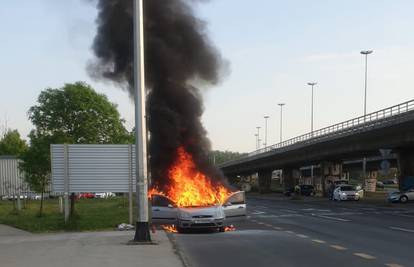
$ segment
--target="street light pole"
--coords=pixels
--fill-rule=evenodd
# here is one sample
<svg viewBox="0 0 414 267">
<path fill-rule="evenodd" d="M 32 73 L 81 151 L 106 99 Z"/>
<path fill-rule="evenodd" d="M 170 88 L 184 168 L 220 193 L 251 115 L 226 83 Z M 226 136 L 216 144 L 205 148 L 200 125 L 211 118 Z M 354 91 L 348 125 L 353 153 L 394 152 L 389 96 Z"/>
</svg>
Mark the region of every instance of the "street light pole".
<svg viewBox="0 0 414 267">
<path fill-rule="evenodd" d="M 258 143 L 258 149 L 260 149 L 260 140 L 261 142 L 260 135 L 260 128 L 262 127 L 256 127 L 257 129 Z"/>
<path fill-rule="evenodd" d="M 256 151 L 258 148 L 258 135 L 256 132 L 255 136 L 256 140 L 255 139 L 256 145 Z"/>
<path fill-rule="evenodd" d="M 143 18 L 143 0 L 133 0 L 133 7 L 134 41 L 134 84 L 135 94 L 134 98 L 135 102 L 135 130 L 136 154 L 136 192 L 137 212 L 136 229 L 133 242 L 140 243 L 147 243 L 151 241 L 149 222 L 148 201 L 147 156 L 147 144 L 146 111 L 145 73 L 144 62 L 144 41 Z"/>
<path fill-rule="evenodd" d="M 280 143 L 282 143 L 283 139 L 282 135 L 283 119 L 283 106 L 286 104 L 284 103 L 280 103 L 278 104 L 280 107 Z"/>
<path fill-rule="evenodd" d="M 308 85 L 311 86 L 312 90 L 311 103 L 311 132 L 313 135 L 314 125 L 314 86 L 318 84 L 315 82 L 309 82 Z"/>
<path fill-rule="evenodd" d="M 268 136 L 267 129 L 267 122 L 269 118 L 270 117 L 266 115 L 265 117 L 264 115 L 265 123 L 265 140 L 264 147 L 266 148 L 268 144 L 267 139 L 267 134 Z"/>
<path fill-rule="evenodd" d="M 364 116 L 366 116 L 367 112 L 367 84 L 368 66 L 368 55 L 374 52 L 371 50 L 364 50 L 360 52 L 360 53 L 365 56 L 365 84 L 364 101 Z"/>
<path fill-rule="evenodd" d="M 365 77 L 364 103 L 364 123 L 366 119 L 367 109 L 367 85 L 368 67 L 368 55 L 374 52 L 372 51 L 374 50 L 364 50 L 360 52 L 360 53 L 365 56 Z M 362 165 L 363 170 L 363 174 L 364 184 L 366 183 L 366 168 L 367 160 L 365 156 L 363 159 L 363 167 Z"/>
</svg>

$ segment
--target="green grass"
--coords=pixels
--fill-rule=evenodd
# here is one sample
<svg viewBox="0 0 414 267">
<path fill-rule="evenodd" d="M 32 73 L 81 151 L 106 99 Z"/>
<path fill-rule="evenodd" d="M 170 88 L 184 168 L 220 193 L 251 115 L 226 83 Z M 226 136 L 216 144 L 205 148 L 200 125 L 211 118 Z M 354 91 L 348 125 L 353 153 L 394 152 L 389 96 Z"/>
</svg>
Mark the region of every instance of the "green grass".
<svg viewBox="0 0 414 267">
<path fill-rule="evenodd" d="M 121 198 L 115 198 L 111 199 L 84 199 L 76 201 L 76 215 L 65 225 L 63 214 L 59 213 L 59 205 L 57 199 L 51 200 L 46 200 L 44 204 L 44 215 L 41 217 L 38 216 L 40 201 L 29 201 L 25 209 L 22 209 L 17 215 L 13 210 L 13 203 L 10 201 L 0 201 L 0 224 L 4 224 L 32 232 L 47 232 L 70 231 L 94 231 L 114 229 L 119 223 L 128 223 L 128 210 L 127 203 Z"/>
</svg>

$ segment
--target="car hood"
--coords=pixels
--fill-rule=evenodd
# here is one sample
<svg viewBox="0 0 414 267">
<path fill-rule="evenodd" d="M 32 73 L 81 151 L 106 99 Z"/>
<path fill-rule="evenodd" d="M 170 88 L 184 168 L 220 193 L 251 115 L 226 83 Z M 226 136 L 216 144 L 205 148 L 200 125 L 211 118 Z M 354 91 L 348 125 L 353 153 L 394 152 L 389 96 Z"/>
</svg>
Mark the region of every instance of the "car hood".
<svg viewBox="0 0 414 267">
<path fill-rule="evenodd" d="M 356 191 L 340 191 L 341 193 L 350 194 L 355 194 L 358 192 Z"/>
<path fill-rule="evenodd" d="M 179 210 L 181 213 L 185 213 L 193 217 L 196 216 L 209 216 L 216 217 L 221 214 L 222 210 L 222 207 L 220 206 L 212 206 L 208 207 L 193 207 L 179 208 Z"/>
</svg>

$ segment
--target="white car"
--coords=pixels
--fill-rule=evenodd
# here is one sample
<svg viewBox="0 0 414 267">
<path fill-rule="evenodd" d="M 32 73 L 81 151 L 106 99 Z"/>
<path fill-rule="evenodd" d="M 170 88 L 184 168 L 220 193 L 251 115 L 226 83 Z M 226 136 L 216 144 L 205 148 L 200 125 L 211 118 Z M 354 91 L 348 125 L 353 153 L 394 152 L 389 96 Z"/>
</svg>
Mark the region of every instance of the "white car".
<svg viewBox="0 0 414 267">
<path fill-rule="evenodd" d="M 361 192 L 357 190 L 354 186 L 345 184 L 344 185 L 340 185 L 336 188 L 335 189 L 333 193 L 333 200 L 339 201 L 348 200 L 355 200 L 357 201 L 361 199 L 362 198 L 361 193 Z"/>
<path fill-rule="evenodd" d="M 98 198 L 106 198 L 115 197 L 116 195 L 114 193 L 110 192 L 104 192 L 102 193 L 95 193 L 95 197 Z"/>
<path fill-rule="evenodd" d="M 245 192 L 239 191 L 230 195 L 223 205 L 218 204 L 209 206 L 193 207 L 177 207 L 171 200 L 164 196 L 160 195 L 152 195 L 151 199 L 152 205 L 152 223 L 162 225 L 167 224 L 172 225 L 176 225 L 178 231 L 193 228 L 215 228 L 224 231 L 225 227 L 232 222 L 243 220 L 246 218 L 246 209 Z"/>
</svg>

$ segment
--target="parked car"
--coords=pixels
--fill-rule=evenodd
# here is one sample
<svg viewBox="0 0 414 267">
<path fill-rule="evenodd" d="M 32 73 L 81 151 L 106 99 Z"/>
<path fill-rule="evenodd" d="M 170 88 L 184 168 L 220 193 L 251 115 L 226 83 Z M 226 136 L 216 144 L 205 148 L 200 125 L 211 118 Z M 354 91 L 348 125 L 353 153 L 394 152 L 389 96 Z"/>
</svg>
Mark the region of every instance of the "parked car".
<svg viewBox="0 0 414 267">
<path fill-rule="evenodd" d="M 377 181 L 376 184 L 376 188 L 383 189 L 384 189 L 384 183 L 381 181 Z"/>
<path fill-rule="evenodd" d="M 390 179 L 382 181 L 383 184 L 386 185 L 390 185 L 397 184 L 397 180 L 395 179 Z"/>
<path fill-rule="evenodd" d="M 340 186 L 336 187 L 333 193 L 333 200 L 339 201 L 348 200 L 356 200 L 356 201 L 360 200 L 361 196 L 357 189 L 354 186 L 350 185 L 338 185 Z"/>
<path fill-rule="evenodd" d="M 78 195 L 78 199 L 83 199 L 81 198 L 87 199 L 91 199 L 95 198 L 95 194 L 93 193 L 81 193 Z"/>
<path fill-rule="evenodd" d="M 397 191 L 393 192 L 388 195 L 388 201 L 391 202 L 397 202 L 406 203 L 409 201 L 414 200 L 414 188 L 412 188 L 407 190 L 401 191 Z"/>
<path fill-rule="evenodd" d="M 188 229 L 205 229 L 214 228 L 224 232 L 225 227 L 232 222 L 246 219 L 246 212 L 245 191 L 240 191 L 232 194 L 223 205 L 218 204 L 214 205 L 206 206 L 177 207 L 173 201 L 162 195 L 152 195 L 151 199 L 152 205 L 152 224 L 162 224 L 176 225 L 179 232 Z"/>
<path fill-rule="evenodd" d="M 306 196 L 313 196 L 315 193 L 315 189 L 313 185 L 299 185 L 300 189 L 300 194 Z M 285 188 L 284 194 L 287 196 L 291 196 L 295 191 L 295 188 L 293 187 L 289 187 Z"/>
<path fill-rule="evenodd" d="M 114 193 L 110 192 L 103 192 L 101 193 L 95 193 L 95 197 L 98 198 L 106 198 L 115 197 L 116 195 Z"/>
</svg>

